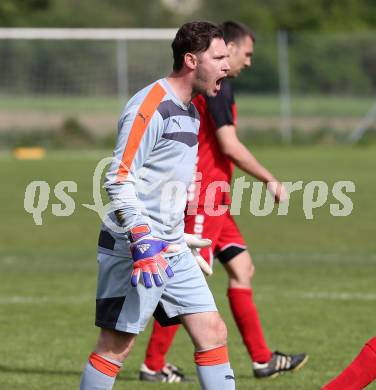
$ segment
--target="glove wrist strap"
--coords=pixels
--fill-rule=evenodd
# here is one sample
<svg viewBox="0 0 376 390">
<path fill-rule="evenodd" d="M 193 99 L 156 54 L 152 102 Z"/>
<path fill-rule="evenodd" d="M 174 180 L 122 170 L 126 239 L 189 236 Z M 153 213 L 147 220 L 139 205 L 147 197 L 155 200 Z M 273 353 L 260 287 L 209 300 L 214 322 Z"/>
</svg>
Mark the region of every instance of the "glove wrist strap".
<svg viewBox="0 0 376 390">
<path fill-rule="evenodd" d="M 133 243 L 147 236 L 151 236 L 151 230 L 148 224 L 143 224 L 132 227 L 127 233 L 127 235 L 131 243 Z"/>
</svg>

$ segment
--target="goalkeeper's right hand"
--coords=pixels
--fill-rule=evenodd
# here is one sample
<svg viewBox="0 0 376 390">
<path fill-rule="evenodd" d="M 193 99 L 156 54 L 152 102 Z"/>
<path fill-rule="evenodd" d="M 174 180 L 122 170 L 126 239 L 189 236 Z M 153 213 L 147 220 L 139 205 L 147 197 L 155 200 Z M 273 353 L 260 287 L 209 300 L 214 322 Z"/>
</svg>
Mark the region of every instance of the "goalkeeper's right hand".
<svg viewBox="0 0 376 390">
<path fill-rule="evenodd" d="M 151 235 L 150 229 L 148 225 L 138 225 L 130 230 L 128 236 L 131 242 L 130 248 L 134 264 L 131 279 L 131 285 L 136 288 L 141 275 L 142 277 L 142 282 L 146 288 L 151 288 L 154 283 L 158 287 L 163 286 L 163 280 L 159 269 L 163 269 L 168 277 L 172 278 L 174 274 L 167 261 L 162 254 L 167 253 L 176 252 L 180 249 L 180 245 L 170 244 L 166 241 L 155 238 Z"/>
<path fill-rule="evenodd" d="M 196 248 L 203 248 L 210 247 L 212 243 L 213 242 L 209 239 L 203 238 L 204 239 L 199 238 L 194 235 L 188 233 L 184 233 L 184 237 L 185 241 L 190 249 L 191 249 L 192 254 L 196 260 L 202 271 L 209 276 L 213 274 L 213 271 L 211 267 L 199 253 Z"/>
</svg>

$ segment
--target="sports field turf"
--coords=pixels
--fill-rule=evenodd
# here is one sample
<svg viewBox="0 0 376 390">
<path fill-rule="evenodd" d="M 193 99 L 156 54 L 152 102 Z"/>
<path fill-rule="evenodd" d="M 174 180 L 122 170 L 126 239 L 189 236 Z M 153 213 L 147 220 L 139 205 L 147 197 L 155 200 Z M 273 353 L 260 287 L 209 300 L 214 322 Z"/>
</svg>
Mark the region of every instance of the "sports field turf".
<svg viewBox="0 0 376 390">
<path fill-rule="evenodd" d="M 314 220 L 305 220 L 302 208 L 302 192 L 293 195 L 288 216 L 257 217 L 250 215 L 247 203 L 250 196 L 245 196 L 241 216 L 237 218 L 256 262 L 255 296 L 270 347 L 286 352 L 308 352 L 311 359 L 303 370 L 293 375 L 285 375 L 273 380 L 260 381 L 253 379 L 250 363 L 229 311 L 226 298 L 226 277 L 220 265 L 216 264 L 214 276 L 209 281 L 229 329 L 230 358 L 237 377 L 238 389 L 254 389 L 313 390 L 338 373 L 355 355 L 367 339 L 376 334 L 376 297 L 375 180 L 376 150 L 371 148 L 279 148 L 255 149 L 254 153 L 284 181 L 326 180 L 331 186 L 336 180 L 353 180 L 357 191 L 350 195 L 354 204 L 353 214 L 347 217 L 331 217 L 328 204 L 314 212 Z M 66 390 L 77 389 L 81 370 L 94 343 L 97 331 L 93 324 L 96 265 L 95 257 L 99 220 L 98 216 L 80 205 L 92 202 L 92 174 L 97 161 L 111 152 L 87 153 L 54 152 L 42 161 L 17 161 L 5 153 L 0 155 L 1 201 L 0 256 L 0 389 Z M 46 180 L 51 187 L 49 208 L 43 215 L 43 226 L 35 226 L 31 215 L 22 210 L 25 187 L 32 180 Z M 166 386 L 137 382 L 138 368 L 142 360 L 147 333 L 139 338 L 115 389 L 162 389 Z M 51 214 L 51 203 L 59 203 L 53 194 L 53 188 L 60 180 L 75 180 L 79 191 L 72 195 L 76 203 L 75 213 L 69 217 L 57 217 Z M 181 329 L 168 359 L 184 368 L 188 375 L 194 376 L 191 344 Z M 197 381 L 190 384 L 168 385 L 169 389 L 198 389 Z M 335 202 L 331 195 L 328 201 Z"/>
<path fill-rule="evenodd" d="M 30 96 L 9 96 L 0 95 L 0 112 L 21 112 L 25 113 L 32 112 L 73 114 L 71 113 L 90 113 L 95 114 L 102 113 L 111 113 L 118 115 L 120 109 L 123 107 L 124 97 L 120 98 L 114 96 L 98 97 L 46 96 L 42 95 Z M 342 116 L 340 117 L 359 116 L 364 116 L 374 103 L 374 97 L 352 96 L 330 96 L 324 95 L 300 96 L 292 93 L 291 100 L 291 105 L 292 113 L 298 116 L 313 115 L 321 117 Z M 277 94 L 265 95 L 239 94 L 236 99 L 239 113 L 242 116 L 252 115 L 261 116 L 265 115 L 272 116 L 280 116 L 280 99 Z"/>
</svg>

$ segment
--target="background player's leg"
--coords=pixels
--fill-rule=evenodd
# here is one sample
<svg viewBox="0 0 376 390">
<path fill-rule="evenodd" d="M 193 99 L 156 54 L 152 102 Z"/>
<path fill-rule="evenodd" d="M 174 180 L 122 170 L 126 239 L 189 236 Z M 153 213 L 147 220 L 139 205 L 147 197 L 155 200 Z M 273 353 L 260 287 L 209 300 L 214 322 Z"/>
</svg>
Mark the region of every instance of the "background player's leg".
<svg viewBox="0 0 376 390">
<path fill-rule="evenodd" d="M 200 313 L 185 315 L 181 317 L 182 322 L 192 340 L 196 350 L 194 355 L 195 359 L 197 373 L 202 390 L 235 390 L 235 378 L 229 362 L 226 343 L 227 343 L 227 330 L 225 325 L 218 312 L 207 312 L 205 313 Z"/>
<path fill-rule="evenodd" d="M 253 369 L 255 377 L 270 377 L 275 376 L 284 371 L 295 371 L 303 366 L 308 361 L 308 356 L 304 353 L 293 355 L 288 355 L 277 351 L 273 352 L 269 349 L 264 337 L 262 328 L 257 309 L 253 299 L 252 280 L 255 270 L 251 256 L 247 250 L 242 236 L 235 222 L 230 214 L 227 214 L 227 219 L 217 243 L 216 250 L 216 255 L 219 260 L 224 266 L 229 276 L 228 298 L 233 315 L 253 363 Z"/>
<path fill-rule="evenodd" d="M 336 378 L 322 388 L 322 390 L 359 390 L 364 388 L 376 378 L 376 336 L 367 342 L 353 362 Z"/>
<path fill-rule="evenodd" d="M 148 345 L 146 352 L 146 355 L 144 363 L 148 369 L 155 371 L 160 371 L 164 366 L 166 364 L 165 357 L 171 345 L 176 333 L 179 328 L 179 325 L 174 325 L 163 327 L 155 320 L 154 321 L 153 328 Z"/>
<path fill-rule="evenodd" d="M 81 379 L 80 390 L 112 390 L 117 375 L 120 370 L 122 363 L 130 351 L 134 343 L 136 335 L 108 329 L 101 329 L 97 344 L 95 351 L 90 355 L 89 360 L 83 372 Z"/>
<path fill-rule="evenodd" d="M 245 250 L 226 262 L 223 262 L 223 255 L 221 259 L 229 276 L 228 297 L 231 309 L 236 323 L 242 336 L 244 342 L 251 357 L 254 362 L 264 363 L 269 361 L 272 356 L 272 352 L 268 347 L 263 332 L 256 305 L 253 300 L 253 291 L 251 285 L 251 281 L 255 270 L 250 254 Z"/>
</svg>

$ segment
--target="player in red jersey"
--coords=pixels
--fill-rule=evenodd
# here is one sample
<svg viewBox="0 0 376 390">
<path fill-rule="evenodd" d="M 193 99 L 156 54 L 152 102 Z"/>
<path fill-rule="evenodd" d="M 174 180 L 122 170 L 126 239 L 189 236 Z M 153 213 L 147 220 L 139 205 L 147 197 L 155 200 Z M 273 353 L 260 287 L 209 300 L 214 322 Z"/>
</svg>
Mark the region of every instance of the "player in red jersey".
<svg viewBox="0 0 376 390">
<path fill-rule="evenodd" d="M 307 354 L 289 355 L 278 352 L 272 352 L 265 341 L 256 306 L 253 299 L 252 280 L 255 268 L 242 236 L 228 209 L 224 214 L 223 207 L 231 203 L 229 191 L 234 165 L 266 184 L 277 202 L 284 200 L 288 196 L 283 186 L 253 155 L 239 140 L 236 133 L 236 109 L 233 91 L 229 80 L 224 80 L 218 96 L 214 98 L 207 98 L 201 95 L 196 97 L 193 101 L 200 114 L 199 144 L 196 179 L 189 192 L 185 221 L 185 232 L 212 239 L 211 247 L 201 249 L 200 254 L 212 267 L 213 257 L 217 257 L 228 273 L 229 283 L 227 294 L 233 315 L 253 363 L 253 370 L 256 377 L 270 377 L 286 371 L 294 371 L 301 367 L 308 359 Z M 174 366 L 165 362 L 165 356 L 176 332 L 177 326 L 163 328 L 155 321 L 145 360 L 140 371 L 140 380 L 175 382 L 185 379 L 181 372 Z M 229 50 L 230 77 L 237 77 L 243 69 L 251 66 L 254 37 L 247 27 L 235 22 L 226 22 L 222 25 L 226 44 Z"/>
<path fill-rule="evenodd" d="M 341 374 L 332 380 L 320 390 L 359 390 L 363 389 L 376 379 L 376 337 L 373 337 L 366 343 L 356 358 L 352 362 Z"/>
</svg>

